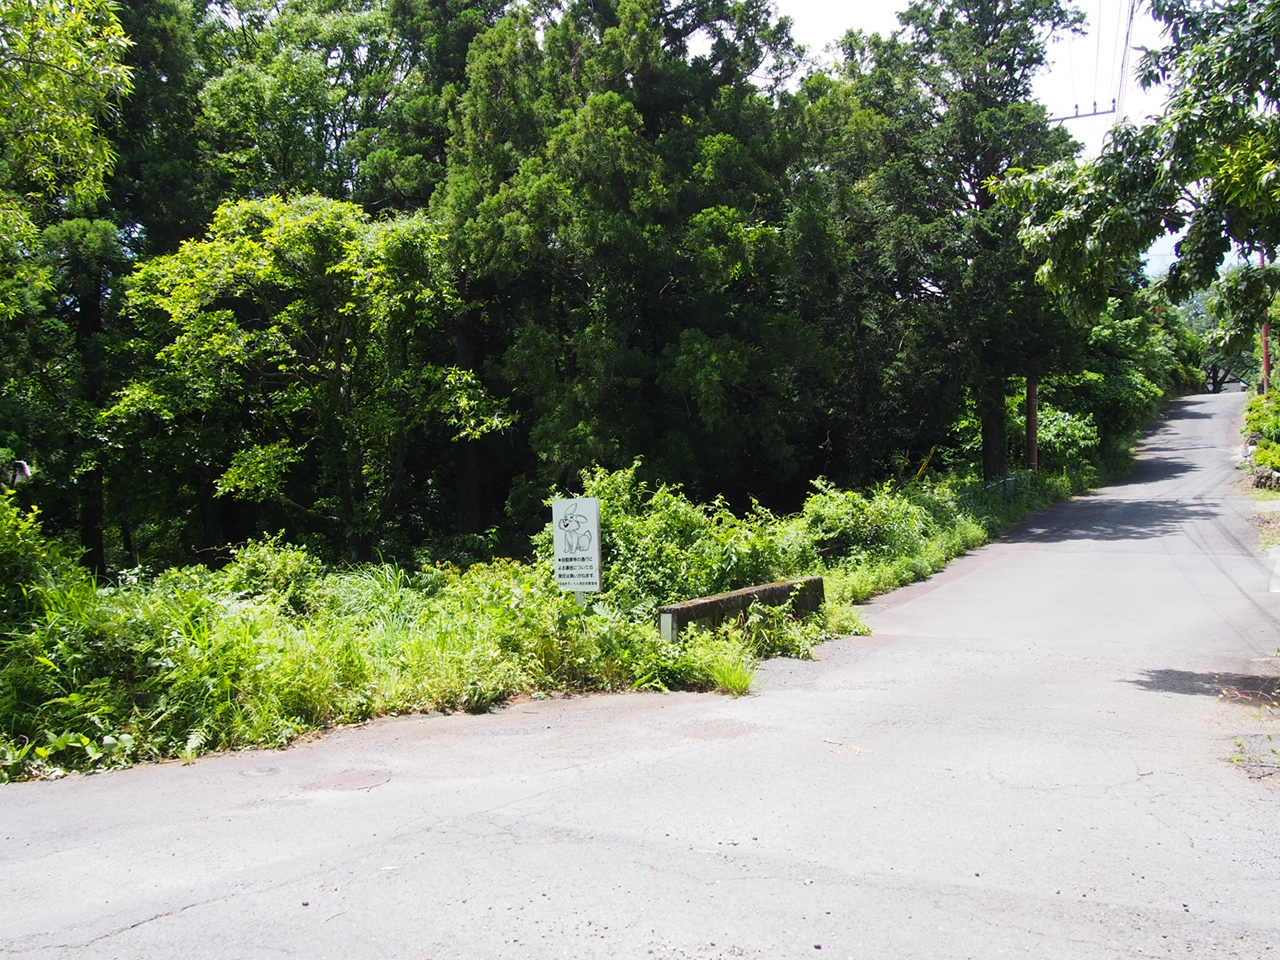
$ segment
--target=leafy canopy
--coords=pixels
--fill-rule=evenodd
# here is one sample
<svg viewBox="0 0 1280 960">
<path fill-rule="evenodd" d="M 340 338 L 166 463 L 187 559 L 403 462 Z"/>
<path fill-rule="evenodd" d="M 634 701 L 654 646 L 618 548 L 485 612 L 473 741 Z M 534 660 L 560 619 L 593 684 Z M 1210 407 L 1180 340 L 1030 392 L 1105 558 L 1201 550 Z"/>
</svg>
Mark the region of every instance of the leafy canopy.
<svg viewBox="0 0 1280 960">
<path fill-rule="evenodd" d="M 109 0 L 84 0 L 75 4 L 33 0 L 6 0 L 0 11 L 0 265 L 24 267 L 24 276 L 0 284 L 0 320 L 14 315 L 21 297 L 21 283 L 39 280 L 23 261 L 38 243 L 37 223 L 60 200 L 83 204 L 101 197 L 114 152 L 97 125 L 115 102 L 130 90 L 130 73 L 121 61 L 128 44 Z"/>
</svg>

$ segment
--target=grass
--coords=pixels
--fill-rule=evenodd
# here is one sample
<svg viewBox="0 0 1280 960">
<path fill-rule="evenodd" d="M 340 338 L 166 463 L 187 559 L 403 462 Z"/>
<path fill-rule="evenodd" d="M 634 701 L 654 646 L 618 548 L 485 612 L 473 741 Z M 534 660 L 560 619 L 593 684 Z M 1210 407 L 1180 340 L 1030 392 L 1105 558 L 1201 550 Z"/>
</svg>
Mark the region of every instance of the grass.
<svg viewBox="0 0 1280 960">
<path fill-rule="evenodd" d="M 726 655 L 716 661 L 710 671 L 715 690 L 738 698 L 750 693 L 755 674 L 755 666 L 748 653 L 736 653 L 730 650 Z"/>
</svg>

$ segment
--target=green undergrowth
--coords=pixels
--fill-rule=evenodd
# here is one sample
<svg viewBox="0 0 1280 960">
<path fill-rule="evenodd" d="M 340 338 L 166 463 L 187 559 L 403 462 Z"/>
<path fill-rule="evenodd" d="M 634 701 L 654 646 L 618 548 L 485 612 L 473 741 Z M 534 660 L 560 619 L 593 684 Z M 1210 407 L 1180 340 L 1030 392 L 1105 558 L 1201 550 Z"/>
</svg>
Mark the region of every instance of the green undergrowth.
<svg viewBox="0 0 1280 960">
<path fill-rule="evenodd" d="M 584 608 L 557 587 L 552 576 L 550 529 L 537 539 L 531 562 L 500 559 L 463 568 L 441 564 L 406 570 L 386 563 L 331 570 L 302 548 L 271 538 L 244 543 L 223 568 L 183 567 L 151 575 L 135 570 L 109 585 L 98 584 L 59 544 L 43 535 L 35 512 L 20 510 L 9 493 L 0 500 L 0 780 L 28 778 L 229 749 L 284 744 L 305 731 L 408 711 L 483 711 L 517 694 L 684 689 L 748 693 L 761 660 L 773 656 L 810 657 L 816 644 L 833 635 L 866 634 L 856 605 L 881 592 L 928 576 L 1017 518 L 1083 486 L 1090 477 L 1026 475 L 990 488 L 972 481 L 880 487 L 866 492 L 842 491 L 821 480 L 799 514 L 779 517 L 760 507 L 737 515 L 722 502 L 695 504 L 672 486 L 648 487 L 632 469 L 584 475 L 581 494 L 601 498 L 605 589 Z M 827 603 L 819 614 L 796 621 L 785 608 L 753 607 L 743 619 L 712 629 L 689 629 L 669 643 L 656 630 L 654 608 L 663 603 L 811 573 L 826 577 Z"/>
<path fill-rule="evenodd" d="M 1256 466 L 1268 471 L 1280 471 L 1280 395 L 1273 393 L 1253 397 L 1248 401 L 1245 412 L 1244 428 L 1245 436 L 1257 443 L 1252 458 Z"/>
</svg>

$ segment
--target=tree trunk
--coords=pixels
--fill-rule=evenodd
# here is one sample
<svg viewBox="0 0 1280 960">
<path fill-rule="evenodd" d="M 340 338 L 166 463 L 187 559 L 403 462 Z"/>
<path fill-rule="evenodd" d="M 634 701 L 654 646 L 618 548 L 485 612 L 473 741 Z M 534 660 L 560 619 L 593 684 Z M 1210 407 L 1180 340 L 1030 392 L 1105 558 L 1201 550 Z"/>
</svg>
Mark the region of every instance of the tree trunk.
<svg viewBox="0 0 1280 960">
<path fill-rule="evenodd" d="M 1005 478 L 1008 474 L 1008 456 L 1006 436 L 1007 414 L 1004 397 L 1004 378 L 995 377 L 983 381 L 979 387 L 978 402 L 978 411 L 981 423 L 983 477 L 989 482 Z"/>
<path fill-rule="evenodd" d="M 77 483 L 79 502 L 79 539 L 84 550 L 83 563 L 99 575 L 105 573 L 105 544 L 103 528 L 104 511 L 102 470 L 96 466 L 80 474 Z"/>
<path fill-rule="evenodd" d="M 1027 469 L 1037 473 L 1039 469 L 1038 430 L 1038 382 L 1034 379 L 1028 378 L 1026 388 L 1026 459 Z"/>
<path fill-rule="evenodd" d="M 455 503 L 454 514 L 457 533 L 473 533 L 483 531 L 487 517 L 482 496 L 482 478 L 487 466 L 482 460 L 480 446 L 474 439 L 458 443 L 458 467 L 455 479 Z M 464 370 L 478 371 L 480 364 L 481 346 L 473 332 L 460 323 L 455 334 L 455 363 Z"/>
<path fill-rule="evenodd" d="M 125 565 L 131 567 L 137 567 L 139 563 L 133 536 L 132 528 L 128 522 L 121 522 L 119 525 L 119 531 L 122 549 L 125 557 Z"/>
<path fill-rule="evenodd" d="M 1262 325 L 1262 342 L 1263 364 L 1262 393 L 1269 393 L 1271 389 L 1272 373 L 1272 364 L 1270 344 L 1270 321 L 1264 321 Z"/>
<path fill-rule="evenodd" d="M 1261 333 L 1263 366 L 1262 377 L 1262 392 L 1265 394 L 1270 392 L 1272 379 L 1272 362 L 1270 342 L 1270 325 L 1268 317 L 1264 314 Z M 1260 253 L 1259 258 L 1260 265 L 1265 268 L 1269 262 L 1266 253 Z"/>
<path fill-rule="evenodd" d="M 106 393 L 102 337 L 104 328 L 103 305 L 104 291 L 99 283 L 93 281 L 78 298 L 77 347 L 83 366 L 81 394 L 91 409 L 95 411 L 104 407 Z M 95 451 L 94 465 L 80 474 L 76 482 L 78 505 L 79 540 L 84 551 L 83 563 L 100 576 L 105 573 L 105 540 L 103 526 L 105 512 L 103 470 L 97 456 L 100 451 Z"/>
</svg>

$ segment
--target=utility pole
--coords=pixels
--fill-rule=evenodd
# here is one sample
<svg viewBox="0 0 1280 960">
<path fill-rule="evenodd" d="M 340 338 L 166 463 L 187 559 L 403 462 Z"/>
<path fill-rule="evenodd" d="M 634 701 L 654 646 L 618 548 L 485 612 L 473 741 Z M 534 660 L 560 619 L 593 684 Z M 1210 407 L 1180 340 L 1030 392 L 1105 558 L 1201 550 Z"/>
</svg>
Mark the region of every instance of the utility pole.
<svg viewBox="0 0 1280 960">
<path fill-rule="evenodd" d="M 1265 395 L 1271 391 L 1272 367 L 1270 341 L 1270 326 L 1269 313 L 1264 314 L 1262 325 L 1262 342 L 1263 364 L 1262 391 Z M 1260 252 L 1259 257 L 1261 266 L 1265 268 L 1268 262 L 1266 252 Z"/>
</svg>

